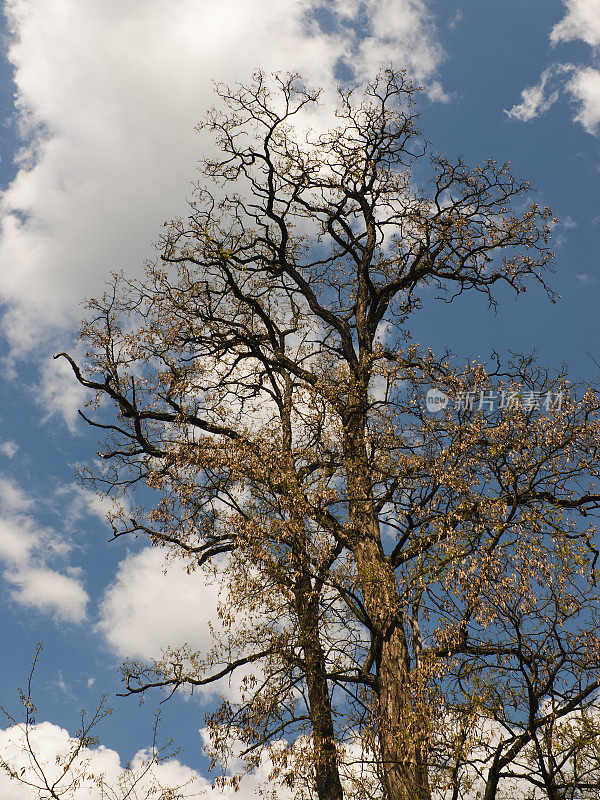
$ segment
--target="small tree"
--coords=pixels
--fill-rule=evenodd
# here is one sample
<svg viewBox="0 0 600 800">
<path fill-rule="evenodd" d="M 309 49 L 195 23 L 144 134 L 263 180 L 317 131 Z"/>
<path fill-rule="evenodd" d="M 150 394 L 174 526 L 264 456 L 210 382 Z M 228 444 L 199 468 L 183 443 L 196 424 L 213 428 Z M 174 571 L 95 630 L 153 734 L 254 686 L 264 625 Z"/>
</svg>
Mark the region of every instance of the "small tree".
<svg viewBox="0 0 600 800">
<path fill-rule="evenodd" d="M 492 800 L 526 754 L 536 756 L 542 797 L 563 797 L 585 771 L 557 765 L 559 750 L 575 765 L 576 744 L 553 751 L 552 734 L 570 714 L 586 720 L 600 685 L 594 529 L 587 521 L 598 508 L 598 403 L 594 392 L 577 393 L 562 374 L 553 375 L 522 356 L 490 371 L 475 363 L 460 368 L 449 354 L 438 357 L 413 343 L 405 324 L 412 312 L 437 294 L 448 303 L 472 289 L 496 305 L 495 287 L 508 284 L 519 294 L 533 280 L 547 289 L 549 209 L 523 204 L 530 187 L 492 160 L 471 170 L 462 162 L 430 156 L 416 127 L 415 90 L 403 73 L 386 70 L 361 94 L 340 91 L 335 127 L 320 136 L 302 135 L 297 120 L 319 101 L 296 77 L 257 77 L 251 87 L 219 88 L 225 111 L 212 111 L 206 125 L 216 136 L 224 156 L 203 165 L 212 187 L 198 186 L 188 219 L 171 222 L 160 244 L 161 257 L 140 282 L 117 275 L 107 295 L 92 302 L 81 336 L 89 345 L 89 367 L 81 368 L 67 355 L 78 381 L 112 403 L 119 418 L 106 423 L 83 414 L 90 424 L 107 430 L 106 471 L 87 476 L 104 491 L 144 484 L 157 491 L 157 503 L 113 522 L 116 535 L 138 531 L 204 569 L 225 559 L 231 598 L 223 613 L 224 637 L 210 654 L 169 651 L 157 664 L 126 664 L 127 692 L 209 683 L 248 666 L 238 704 L 224 702 L 210 722 L 217 755 L 226 756 L 232 736 L 244 741 L 249 765 L 268 747 L 276 774 L 296 790 L 327 800 L 373 796 L 399 800 L 479 796 Z M 433 415 L 424 409 L 423 389 L 431 386 L 461 402 Z M 236 624 L 243 609 L 255 615 L 252 626 Z M 594 747 L 595 733 L 581 747 Z"/>
<path fill-rule="evenodd" d="M 40 729 L 36 724 L 37 710 L 32 697 L 32 683 L 42 647 L 38 644 L 25 690 L 18 690 L 23 711 L 22 718 L 18 719 L 1 706 L 0 711 L 9 724 L 10 739 L 7 751 L 0 754 L 0 772 L 12 780 L 20 798 L 26 796 L 36 800 L 148 800 L 190 800 L 200 795 L 192 789 L 192 778 L 177 786 L 161 784 L 155 768 L 178 753 L 171 749 L 171 741 L 159 746 L 157 732 L 159 720 L 156 716 L 151 747 L 138 755 L 134 763 L 118 770 L 116 775 L 108 775 L 98 769 L 103 755 L 93 749 L 98 743 L 95 730 L 111 712 L 103 696 L 92 715 L 82 711 L 79 731 L 53 753 L 47 745 L 44 753 L 38 744 Z"/>
</svg>

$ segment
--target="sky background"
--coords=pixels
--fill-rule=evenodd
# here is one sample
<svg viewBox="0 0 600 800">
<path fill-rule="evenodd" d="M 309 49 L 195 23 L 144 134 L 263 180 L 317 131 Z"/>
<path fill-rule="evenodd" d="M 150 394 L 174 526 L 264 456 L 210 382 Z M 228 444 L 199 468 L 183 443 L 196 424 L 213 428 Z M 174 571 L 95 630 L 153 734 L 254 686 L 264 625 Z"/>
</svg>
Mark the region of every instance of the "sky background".
<svg viewBox="0 0 600 800">
<path fill-rule="evenodd" d="M 515 175 L 531 180 L 539 205 L 549 205 L 560 220 L 552 232 L 557 270 L 550 283 L 562 298 L 555 306 L 536 288 L 517 300 L 507 292 L 496 316 L 472 294 L 450 306 L 426 303 L 412 323 L 415 340 L 440 352 L 447 345 L 463 357 L 488 357 L 491 350 L 538 351 L 541 362 L 567 365 L 575 378 L 592 381 L 600 371 L 598 332 L 600 200 L 600 0 L 445 0 L 357 0 L 325 2 L 290 0 L 4 0 L 0 25 L 0 298 L 2 313 L 0 404 L 0 613 L 2 705 L 17 713 L 17 687 L 24 684 L 37 641 L 45 645 L 34 688 L 40 711 L 39 747 L 51 756 L 77 727 L 80 707 L 93 708 L 99 696 L 108 692 L 114 712 L 98 733 L 109 750 L 95 756 L 112 775 L 149 741 L 159 696 L 150 696 L 141 708 L 133 698 L 116 698 L 121 659 L 159 656 L 161 646 L 186 641 L 200 649 L 207 645 L 218 589 L 197 575 L 185 576 L 176 564 L 163 573 L 162 555 L 133 540 L 109 543 L 105 503 L 75 483 L 75 464 L 93 459 L 97 440 L 75 414 L 87 398 L 52 354 L 62 349 L 73 352 L 81 299 L 99 292 L 111 269 L 139 275 L 164 220 L 184 213 L 198 162 L 211 149 L 210 141 L 194 127 L 214 100 L 212 81 L 246 81 L 254 69 L 300 71 L 310 84 L 333 88 L 340 79 L 360 82 L 388 64 L 405 68 L 426 91 L 420 106 L 422 128 L 433 150 L 477 164 L 489 157 L 510 162 Z M 166 770 L 165 779 L 186 774 L 184 765 L 197 772 L 198 786 L 207 786 L 201 733 L 203 713 L 216 698 L 208 692 L 163 704 L 162 734 L 186 748 Z M 243 784 L 240 800 L 249 798 L 264 775 L 256 773 Z M 0 778 L 0 800 L 19 797 L 18 791 Z M 0 748 L 7 745 L 10 731 L 0 731 Z"/>
</svg>

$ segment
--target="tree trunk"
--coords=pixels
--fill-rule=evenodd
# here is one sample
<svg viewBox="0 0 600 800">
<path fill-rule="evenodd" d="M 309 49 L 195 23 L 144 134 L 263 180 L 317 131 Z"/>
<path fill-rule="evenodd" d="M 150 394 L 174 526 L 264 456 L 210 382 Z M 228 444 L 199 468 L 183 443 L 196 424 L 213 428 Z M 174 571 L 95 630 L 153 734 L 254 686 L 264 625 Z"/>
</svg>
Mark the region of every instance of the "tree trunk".
<svg viewBox="0 0 600 800">
<path fill-rule="evenodd" d="M 427 764 L 427 734 L 424 724 L 425 709 L 419 707 L 419 694 L 412 678 L 410 659 L 405 633 L 399 613 L 395 574 L 383 551 L 374 500 L 372 476 L 368 461 L 365 435 L 367 398 L 365 390 L 357 392 L 350 405 L 354 412 L 346 421 L 345 457 L 349 512 L 352 534 L 351 546 L 357 570 L 357 579 L 372 626 L 376 647 L 375 665 L 378 682 L 377 713 L 378 735 L 384 786 L 388 800 L 430 800 Z"/>
<path fill-rule="evenodd" d="M 303 516 L 298 514 L 290 494 L 290 516 L 293 521 L 297 534 L 292 550 L 294 573 L 293 591 L 295 608 L 304 660 L 304 670 L 307 689 L 314 750 L 314 775 L 316 792 L 319 800 L 343 800 L 343 794 L 339 772 L 331 703 L 326 672 L 325 657 L 320 638 L 320 596 L 312 585 L 310 563 L 306 550 L 305 523 Z M 299 488 L 294 462 L 292 443 L 293 439 L 291 417 L 293 401 L 293 382 L 287 377 L 285 387 L 284 402 L 281 408 L 282 436 L 282 463 L 287 466 L 286 477 L 292 486 Z"/>
<path fill-rule="evenodd" d="M 378 544 L 371 539 L 357 543 L 354 553 L 367 612 L 375 625 L 379 642 L 375 664 L 378 681 L 378 735 L 385 789 L 388 800 L 430 800 L 427 767 L 427 736 L 423 724 L 424 709 L 419 708 L 419 703 L 410 673 L 410 660 L 404 629 L 394 621 L 397 598 L 393 573 L 380 552 Z"/>
<path fill-rule="evenodd" d="M 295 583 L 294 594 L 301 642 L 304 655 L 305 671 L 309 702 L 309 707 L 315 756 L 314 770 L 317 795 L 320 800 L 342 800 L 343 794 L 339 773 L 330 698 L 327 680 L 325 674 L 325 658 L 319 636 L 319 603 L 311 584 L 310 578 L 304 573 L 300 573 Z"/>
</svg>

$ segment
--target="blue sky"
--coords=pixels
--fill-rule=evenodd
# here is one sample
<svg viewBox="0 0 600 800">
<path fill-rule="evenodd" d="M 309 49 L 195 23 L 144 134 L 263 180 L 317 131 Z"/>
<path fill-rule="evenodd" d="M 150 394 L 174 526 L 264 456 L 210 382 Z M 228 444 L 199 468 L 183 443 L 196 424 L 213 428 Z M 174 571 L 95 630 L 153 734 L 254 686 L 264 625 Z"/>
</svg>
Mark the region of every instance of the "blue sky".
<svg viewBox="0 0 600 800">
<path fill-rule="evenodd" d="M 47 747 L 77 727 L 79 708 L 92 706 L 100 694 L 110 693 L 114 714 L 100 731 L 103 741 L 125 761 L 148 742 L 158 697 L 149 697 L 141 709 L 133 699 L 118 699 L 120 661 L 126 656 L 149 658 L 174 636 L 203 648 L 216 590 L 196 576 L 185 578 L 174 568 L 163 576 L 160 556 L 134 540 L 111 542 L 99 500 L 75 484 L 75 464 L 93 458 L 97 438 L 77 421 L 76 409 L 87 399 L 50 355 L 73 347 L 81 299 L 99 291 L 109 271 L 122 267 L 138 275 L 164 220 L 183 212 L 197 162 L 211 145 L 193 129 L 213 100 L 211 80 L 246 80 L 254 68 L 300 70 L 311 83 L 333 86 L 337 76 L 369 77 L 382 65 L 404 66 L 427 91 L 420 108 L 423 129 L 434 150 L 475 163 L 488 157 L 511 162 L 513 172 L 532 181 L 539 205 L 549 205 L 560 220 L 554 229 L 556 272 L 550 283 L 563 299 L 553 306 L 536 288 L 517 300 L 507 294 L 497 316 L 471 296 L 448 307 L 426 305 L 413 321 L 414 339 L 439 351 L 447 345 L 462 356 L 487 358 L 491 350 L 538 350 L 541 362 L 566 363 L 575 378 L 596 379 L 600 354 L 598 335 L 600 200 L 600 0 L 452 0 L 442 3 L 423 0 L 310 2 L 305 0 L 199 2 L 186 0 L 5 0 L 1 24 L 0 103 L 0 249 L 3 379 L 0 385 L 0 603 L 2 704 L 16 709 L 16 689 L 24 682 L 36 642 L 44 641 L 44 653 L 36 678 L 40 717 L 54 725 Z M 163 706 L 163 732 L 186 748 L 179 760 L 203 774 L 207 768 L 201 754 L 202 715 L 215 697 L 176 698 Z M 0 800 L 18 796 L 0 781 Z M 252 797 L 251 780 L 237 797 Z"/>
</svg>

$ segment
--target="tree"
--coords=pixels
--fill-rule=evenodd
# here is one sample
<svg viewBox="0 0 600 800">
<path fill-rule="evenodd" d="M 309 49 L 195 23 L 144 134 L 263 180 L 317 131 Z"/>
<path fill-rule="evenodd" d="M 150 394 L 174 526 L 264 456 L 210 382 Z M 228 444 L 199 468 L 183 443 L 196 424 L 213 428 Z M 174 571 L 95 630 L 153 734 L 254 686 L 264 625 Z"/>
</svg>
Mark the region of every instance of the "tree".
<svg viewBox="0 0 600 800">
<path fill-rule="evenodd" d="M 37 709 L 32 699 L 32 684 L 42 647 L 38 644 L 25 690 L 19 690 L 24 719 L 19 720 L 1 706 L 0 711 L 11 726 L 8 752 L 0 754 L 0 774 L 4 773 L 31 798 L 38 800 L 65 800 L 101 798 L 107 800 L 182 800 L 198 796 L 197 792 L 190 791 L 191 778 L 178 786 L 162 784 L 155 768 L 177 754 L 171 748 L 171 741 L 159 746 L 157 734 L 159 720 L 156 716 L 151 748 L 136 756 L 135 763 L 111 771 L 118 773 L 108 776 L 102 769 L 102 751 L 91 749 L 99 743 L 94 731 L 111 712 L 106 703 L 106 697 L 102 697 L 92 715 L 82 711 L 79 731 L 53 754 L 47 744 L 45 748 L 39 746 L 39 734 L 44 732 L 36 728 Z"/>
<path fill-rule="evenodd" d="M 244 742 L 249 765 L 268 747 L 277 776 L 299 793 L 325 800 L 371 796 L 399 800 L 478 796 L 491 800 L 519 772 L 519 759 L 535 760 L 530 786 L 548 798 L 576 797 L 590 783 L 589 770 L 574 763 L 596 747 L 595 698 L 600 685 L 594 516 L 598 509 L 598 399 L 521 355 L 503 366 L 494 354 L 492 369 L 419 349 L 405 325 L 424 298 L 451 302 L 473 289 L 495 306 L 499 285 L 521 292 L 533 281 L 548 289 L 550 210 L 525 203 L 530 187 L 493 160 L 471 169 L 463 162 L 430 155 L 416 126 L 415 89 L 404 74 L 386 70 L 360 93 L 340 90 L 334 127 L 322 134 L 302 133 L 302 120 L 319 101 L 295 76 L 257 76 L 251 87 L 218 88 L 225 110 L 211 112 L 205 125 L 215 134 L 223 157 L 203 163 L 207 186 L 197 186 L 188 219 L 170 222 L 160 244 L 160 258 L 139 282 L 118 274 L 103 299 L 91 300 L 81 334 L 89 347 L 87 367 L 65 354 L 78 380 L 116 410 L 117 418 L 81 415 L 108 435 L 104 470 L 87 476 L 102 492 L 150 486 L 158 500 L 112 521 L 116 536 L 139 532 L 188 560 L 191 569 L 224 568 L 232 593 L 222 614 L 223 636 L 209 655 L 170 650 L 159 663 L 125 665 L 126 693 L 206 684 L 245 669 L 239 704 L 224 702 L 210 721 L 216 756 L 226 757 L 232 736 Z M 423 389 L 432 387 L 460 401 L 433 415 L 424 408 Z M 569 738 L 562 723 L 575 716 L 589 733 Z M 243 610 L 254 615 L 251 626 L 238 625 Z"/>
</svg>

